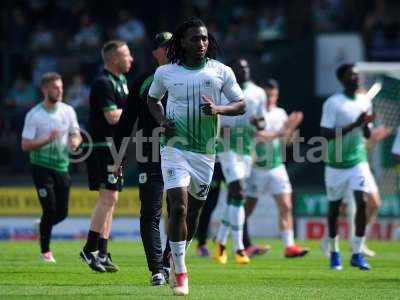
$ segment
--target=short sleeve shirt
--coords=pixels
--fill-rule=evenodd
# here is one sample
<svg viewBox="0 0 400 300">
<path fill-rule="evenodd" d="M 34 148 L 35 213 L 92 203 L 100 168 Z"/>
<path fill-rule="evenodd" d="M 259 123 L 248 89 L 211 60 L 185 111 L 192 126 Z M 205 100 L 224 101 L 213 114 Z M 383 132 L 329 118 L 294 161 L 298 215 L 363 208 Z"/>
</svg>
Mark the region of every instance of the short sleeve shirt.
<svg viewBox="0 0 400 300">
<path fill-rule="evenodd" d="M 326 100 L 323 106 L 322 116 L 320 126 L 323 127 L 332 129 L 345 127 L 356 121 L 359 116 L 362 113 L 371 111 L 371 101 L 363 94 L 356 94 L 354 98 L 350 98 L 343 94 L 335 94 Z M 343 135 L 341 139 L 337 138 L 329 141 L 328 146 L 327 164 L 332 167 L 339 168 L 350 168 L 358 163 L 367 161 L 367 153 L 362 128 L 358 127 Z"/>
<path fill-rule="evenodd" d="M 103 113 L 109 111 L 116 109 L 122 109 L 125 104 L 127 97 L 129 93 L 126 79 L 124 75 L 122 74 L 118 77 L 106 70 L 103 70 L 102 74 L 98 77 L 95 80 L 91 86 L 90 95 L 89 122 L 89 133 L 95 146 L 105 146 L 109 145 L 105 137 L 114 137 L 116 126 L 108 123 Z"/>
<path fill-rule="evenodd" d="M 22 134 L 22 138 L 27 139 L 47 138 L 53 130 L 57 129 L 61 131 L 61 136 L 54 141 L 37 149 L 30 152 L 30 162 L 33 164 L 59 171 L 65 172 L 68 170 L 69 160 L 68 143 L 69 139 L 69 135 L 79 132 L 79 125 L 77 119 L 76 113 L 72 107 L 64 103 L 58 103 L 54 111 L 50 111 L 41 103 L 31 109 L 26 115 Z"/>
<path fill-rule="evenodd" d="M 176 64 L 169 64 L 161 66 L 157 69 L 151 86 L 148 94 L 151 98 L 160 99 L 168 92 L 166 111 L 166 117 L 174 121 L 177 129 L 175 137 L 169 139 L 165 138 L 160 143 L 185 150 L 202 153 L 215 153 L 215 142 L 217 134 L 217 116 L 210 116 L 203 113 L 201 108 L 202 102 L 202 96 L 206 96 L 212 99 L 217 105 L 221 105 L 221 98 L 223 94 L 228 102 L 232 102 L 242 100 L 244 96 L 242 91 L 237 82 L 233 72 L 230 68 L 215 60 L 211 59 L 207 59 L 205 63 L 197 68 L 190 68 L 184 65 Z"/>
</svg>

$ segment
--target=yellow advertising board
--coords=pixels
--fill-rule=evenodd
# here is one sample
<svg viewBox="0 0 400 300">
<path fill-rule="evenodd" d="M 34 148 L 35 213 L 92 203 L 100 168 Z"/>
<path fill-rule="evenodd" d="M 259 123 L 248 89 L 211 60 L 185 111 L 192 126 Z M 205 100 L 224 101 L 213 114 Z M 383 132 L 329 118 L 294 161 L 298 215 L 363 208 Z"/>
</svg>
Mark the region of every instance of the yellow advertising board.
<svg viewBox="0 0 400 300">
<path fill-rule="evenodd" d="M 41 209 L 36 191 L 34 187 L 0 187 L 0 216 L 22 216 L 41 215 L 42 210 Z M 70 192 L 69 209 L 69 216 L 89 216 L 91 215 L 98 197 L 98 192 L 94 191 L 90 191 L 86 188 L 80 187 L 73 187 Z M 138 216 L 140 211 L 139 194 L 138 190 L 135 186 L 134 188 L 125 188 L 119 195 L 119 200 L 115 208 L 114 216 Z"/>
</svg>

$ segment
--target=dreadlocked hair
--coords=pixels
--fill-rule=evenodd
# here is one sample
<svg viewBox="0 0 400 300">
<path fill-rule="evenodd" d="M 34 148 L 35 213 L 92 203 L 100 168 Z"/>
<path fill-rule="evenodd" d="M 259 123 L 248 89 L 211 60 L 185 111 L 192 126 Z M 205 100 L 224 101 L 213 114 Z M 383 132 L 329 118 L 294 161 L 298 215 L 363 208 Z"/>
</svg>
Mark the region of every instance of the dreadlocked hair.
<svg viewBox="0 0 400 300">
<path fill-rule="evenodd" d="M 196 18 L 190 18 L 178 26 L 174 33 L 172 38 L 168 45 L 167 56 L 169 62 L 174 63 L 181 64 L 184 58 L 184 53 L 185 51 L 181 44 L 181 40 L 184 36 L 186 32 L 189 28 L 198 27 L 207 27 L 200 19 Z M 220 51 L 220 48 L 216 40 L 212 34 L 208 32 L 208 38 L 209 42 L 206 54 L 206 57 L 210 58 L 215 59 Z"/>
</svg>

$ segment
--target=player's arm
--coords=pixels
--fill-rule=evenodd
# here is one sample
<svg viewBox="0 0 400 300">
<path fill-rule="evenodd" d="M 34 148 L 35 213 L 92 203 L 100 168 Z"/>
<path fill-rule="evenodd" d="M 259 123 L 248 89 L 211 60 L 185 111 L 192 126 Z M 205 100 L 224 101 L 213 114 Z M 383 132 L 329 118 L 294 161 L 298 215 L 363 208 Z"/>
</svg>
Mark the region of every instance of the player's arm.
<svg viewBox="0 0 400 300">
<path fill-rule="evenodd" d="M 372 150 L 372 148 L 382 140 L 389 136 L 392 132 L 392 129 L 382 125 L 375 128 L 370 128 L 370 133 L 368 138 L 366 141 L 366 147 L 368 150 Z"/>
<path fill-rule="evenodd" d="M 139 83 L 143 81 L 141 80 L 136 82 L 131 86 L 129 95 L 126 103 L 123 109 L 115 134 L 114 139 L 114 143 L 118 152 L 121 146 L 122 140 L 126 137 L 130 137 L 132 133 L 133 128 L 138 118 L 139 111 L 140 107 L 139 105 L 142 100 L 139 95 L 138 91 L 140 87 Z"/>
<path fill-rule="evenodd" d="M 117 124 L 119 121 L 122 113 L 122 109 L 115 108 L 115 109 L 110 110 L 108 111 L 104 111 L 104 116 L 108 124 L 113 125 Z"/>
<path fill-rule="evenodd" d="M 22 138 L 21 145 L 23 151 L 32 151 L 40 148 L 48 144 L 57 139 L 60 135 L 60 130 L 56 129 L 52 131 L 51 132 L 48 137 L 38 138 L 36 139 Z"/>
<path fill-rule="evenodd" d="M 163 106 L 161 100 L 164 96 L 167 90 L 164 84 L 163 80 L 163 76 L 162 72 L 160 68 L 158 68 L 155 73 L 154 78 L 149 90 L 147 100 L 148 107 L 151 114 L 156 121 L 164 130 L 164 135 L 169 136 L 175 136 L 176 132 L 175 122 L 166 118 Z"/>
<path fill-rule="evenodd" d="M 245 102 L 242 100 L 231 102 L 225 105 L 216 105 L 211 98 L 208 97 L 203 95 L 202 98 L 203 103 L 202 104 L 202 112 L 208 115 L 221 115 L 232 116 L 241 115 L 245 113 Z"/>
</svg>

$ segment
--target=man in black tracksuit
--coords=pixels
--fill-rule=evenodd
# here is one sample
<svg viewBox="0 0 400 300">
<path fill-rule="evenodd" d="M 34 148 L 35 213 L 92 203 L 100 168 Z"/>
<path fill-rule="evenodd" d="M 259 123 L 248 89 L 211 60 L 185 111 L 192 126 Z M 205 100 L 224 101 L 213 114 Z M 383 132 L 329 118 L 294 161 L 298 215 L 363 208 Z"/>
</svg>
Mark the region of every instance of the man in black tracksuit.
<svg viewBox="0 0 400 300">
<path fill-rule="evenodd" d="M 159 146 L 151 142 L 141 142 L 136 139 L 136 156 L 139 168 L 139 195 L 141 203 L 140 218 L 140 230 L 147 261 L 149 270 L 152 272 L 151 285 L 161 285 L 166 283 L 166 275 L 163 268 L 163 258 L 159 226 L 162 210 L 162 199 L 164 187 L 160 161 Z M 157 130 L 159 126 L 150 113 L 147 104 L 147 95 L 154 76 L 154 72 L 144 75 L 139 78 L 132 84 L 126 106 L 125 106 L 118 125 L 114 142 L 118 150 L 126 144 L 122 141 L 126 137 L 130 137 L 136 120 L 138 120 L 137 132 L 136 137 L 141 135 L 145 138 L 153 137 L 153 141 L 158 141 Z M 167 64 L 166 49 L 167 45 L 172 36 L 170 32 L 164 32 L 156 35 L 152 53 L 159 65 Z M 165 107 L 167 97 L 164 97 L 163 102 Z"/>
</svg>

